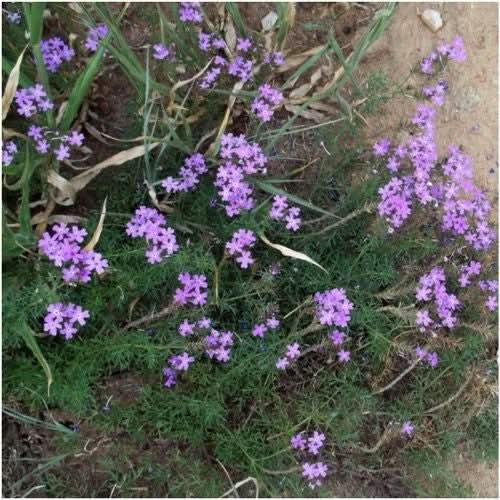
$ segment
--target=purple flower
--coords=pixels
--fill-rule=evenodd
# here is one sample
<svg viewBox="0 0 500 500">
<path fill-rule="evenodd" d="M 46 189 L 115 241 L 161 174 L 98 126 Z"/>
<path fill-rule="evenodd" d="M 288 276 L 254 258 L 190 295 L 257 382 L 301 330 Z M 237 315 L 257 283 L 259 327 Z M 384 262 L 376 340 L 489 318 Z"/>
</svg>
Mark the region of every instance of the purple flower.
<svg viewBox="0 0 500 500">
<path fill-rule="evenodd" d="M 316 304 L 316 317 L 321 324 L 330 326 L 334 325 L 338 327 L 346 327 L 350 320 L 350 312 L 353 308 L 353 303 L 348 299 L 344 289 L 334 288 L 336 289 L 327 290 L 323 292 L 316 292 L 313 297 Z"/>
<path fill-rule="evenodd" d="M 106 25 L 102 24 L 98 24 L 97 26 L 88 29 L 86 40 L 84 44 L 85 48 L 91 52 L 95 52 L 97 49 L 100 40 L 104 38 L 108 34 L 108 29 Z"/>
<path fill-rule="evenodd" d="M 14 141 L 9 141 L 2 144 L 2 166 L 9 166 L 12 162 L 16 153 L 17 153 L 17 147 Z"/>
<path fill-rule="evenodd" d="M 283 370 L 287 368 L 289 366 L 290 362 L 287 357 L 281 357 L 283 358 L 278 358 L 278 359 L 275 365 L 277 369 Z"/>
<path fill-rule="evenodd" d="M 273 316 L 274 317 L 269 318 L 266 320 L 266 324 L 269 328 L 273 330 L 277 329 L 280 325 L 280 321 Z"/>
<path fill-rule="evenodd" d="M 347 363 L 350 359 L 351 355 L 350 352 L 342 349 L 337 354 L 338 357 L 340 362 L 345 363 Z"/>
<path fill-rule="evenodd" d="M 157 59 L 158 60 L 163 60 L 171 58 L 173 54 L 171 49 L 160 43 L 158 43 L 153 45 L 153 58 Z"/>
<path fill-rule="evenodd" d="M 313 488 L 321 486 L 322 483 L 321 478 L 325 478 L 327 474 L 328 470 L 328 466 L 321 462 L 310 464 L 306 462 L 302 464 L 302 476 L 309 480 L 309 486 L 312 490 Z"/>
<path fill-rule="evenodd" d="M 167 193 L 172 193 L 193 191 L 200 182 L 200 176 L 208 172 L 208 168 L 203 157 L 200 153 L 195 153 L 184 159 L 184 164 L 179 171 L 179 178 L 168 177 L 163 180 L 161 185 L 165 189 Z"/>
<path fill-rule="evenodd" d="M 292 437 L 290 441 L 290 444 L 293 449 L 305 450 L 306 446 L 306 441 L 302 435 L 302 433 L 300 433 L 293 436 Z"/>
<path fill-rule="evenodd" d="M 230 360 L 231 350 L 233 343 L 233 333 L 229 331 L 224 332 L 220 332 L 212 328 L 210 333 L 204 340 L 205 351 L 209 358 L 224 363 Z"/>
<path fill-rule="evenodd" d="M 437 367 L 439 360 L 438 354 L 435 352 L 431 352 L 433 353 L 428 353 L 426 357 L 426 360 L 430 367 L 433 368 Z"/>
<path fill-rule="evenodd" d="M 238 38 L 237 41 L 236 50 L 239 51 L 243 52 L 247 52 L 251 49 L 252 45 L 251 39 L 247 38 Z"/>
<path fill-rule="evenodd" d="M 401 435 L 404 437 L 412 437 L 414 432 L 414 428 L 413 424 L 409 421 L 405 421 L 402 426 L 401 429 Z"/>
<path fill-rule="evenodd" d="M 274 108 L 282 103 L 284 98 L 280 90 L 275 89 L 268 84 L 262 84 L 258 90 L 258 95 L 251 104 L 251 109 L 263 123 L 271 120 L 274 112 Z"/>
<path fill-rule="evenodd" d="M 271 52 L 269 53 L 265 53 L 264 56 L 263 60 L 264 64 L 273 64 L 277 66 L 284 64 L 284 57 L 282 53 L 280 52 Z"/>
<path fill-rule="evenodd" d="M 164 387 L 169 388 L 174 387 L 172 386 L 176 385 L 177 380 L 176 371 L 173 369 L 168 367 L 164 367 L 166 368 L 163 368 L 163 374 L 164 378 L 163 383 Z"/>
<path fill-rule="evenodd" d="M 28 118 L 39 112 L 43 112 L 53 108 L 53 103 L 48 100 L 45 90 L 41 84 L 35 84 L 34 86 L 22 89 L 18 89 L 15 94 L 15 99 L 17 106 L 17 110 L 20 115 Z"/>
<path fill-rule="evenodd" d="M 288 344 L 287 349 L 285 355 L 289 360 L 293 360 L 297 359 L 300 355 L 300 347 L 298 343 Z"/>
<path fill-rule="evenodd" d="M 345 333 L 342 332 L 338 330 L 333 330 L 329 335 L 329 337 L 332 342 L 335 346 L 341 346 L 344 342 L 346 337 Z"/>
<path fill-rule="evenodd" d="M 197 325 L 195 323 L 191 323 L 186 319 L 179 325 L 178 330 L 179 334 L 184 337 L 189 336 L 194 334 L 194 329 Z"/>
<path fill-rule="evenodd" d="M 56 73 L 64 61 L 69 61 L 73 58 L 75 54 L 74 50 L 67 45 L 61 38 L 56 36 L 41 41 L 40 44 L 43 60 L 49 72 Z"/>
<path fill-rule="evenodd" d="M 53 303 L 48 306 L 46 315 L 44 318 L 44 331 L 52 336 L 60 335 L 65 337 L 66 341 L 70 339 L 79 331 L 75 324 L 82 326 L 86 324 L 87 320 L 90 316 L 89 312 L 80 306 L 71 303 L 67 304 L 59 303 Z"/>
<path fill-rule="evenodd" d="M 133 218 L 126 224 L 126 233 L 129 237 L 136 238 L 145 238 L 148 245 L 145 253 L 147 260 L 150 264 L 158 263 L 175 253 L 179 250 L 179 245 L 177 244 L 175 232 L 171 227 L 164 227 L 167 223 L 166 219 L 158 210 L 141 206 L 135 212 Z"/>
<path fill-rule="evenodd" d="M 240 81 L 244 83 L 248 81 L 252 77 L 253 71 L 253 62 L 249 59 L 245 59 L 241 56 L 237 56 L 229 65 L 228 70 L 228 74 L 232 76 L 238 77 Z"/>
<path fill-rule="evenodd" d="M 203 19 L 202 14 L 200 9 L 201 7 L 200 2 L 180 2 L 179 14 L 180 20 L 185 23 L 193 23 L 197 24 L 201 23 Z"/>
<path fill-rule="evenodd" d="M 59 161 L 63 161 L 69 158 L 70 154 L 70 150 L 69 146 L 67 146 L 61 143 L 58 148 L 55 149 L 54 152 L 56 155 L 56 159 Z"/>
<path fill-rule="evenodd" d="M 273 203 L 269 213 L 271 219 L 276 220 L 285 220 L 287 229 L 295 231 L 299 229 L 301 224 L 300 213 L 300 209 L 297 207 L 288 207 L 288 200 L 286 196 L 275 195 L 273 198 Z"/>
<path fill-rule="evenodd" d="M 389 150 L 391 144 L 389 139 L 387 138 L 383 138 L 376 142 L 373 146 L 373 152 L 375 156 L 383 156 L 387 154 Z"/>
<path fill-rule="evenodd" d="M 46 256 L 57 267 L 61 267 L 63 278 L 66 283 L 76 282 L 77 283 L 86 283 L 90 281 L 92 273 L 101 274 L 108 265 L 107 259 L 103 259 L 102 254 L 92 251 L 83 250 L 80 245 L 83 241 L 86 231 L 76 226 L 68 226 L 63 223 L 52 225 L 52 234 L 48 231 L 42 234 L 41 238 L 38 242 L 38 247 L 41 254 Z"/>
<path fill-rule="evenodd" d="M 207 290 L 208 286 L 206 277 L 203 275 L 192 275 L 188 272 L 179 274 L 178 279 L 182 286 L 182 288 L 175 289 L 174 302 L 183 305 L 191 303 L 192 305 L 199 306 L 206 304 L 208 294 Z"/>
<path fill-rule="evenodd" d="M 248 268 L 254 261 L 249 250 L 251 248 L 255 245 L 256 240 L 255 233 L 249 230 L 241 229 L 233 233 L 231 240 L 226 243 L 225 248 L 229 255 L 236 256 L 236 261 L 242 269 Z"/>
<path fill-rule="evenodd" d="M 187 371 L 191 363 L 194 362 L 194 357 L 190 356 L 187 352 L 183 352 L 181 355 L 171 356 L 168 361 L 172 368 L 177 371 Z"/>
<path fill-rule="evenodd" d="M 486 307 L 491 311 L 495 311 L 498 307 L 497 297 L 494 295 L 490 295 L 492 296 L 488 296 L 488 298 L 486 302 L 485 303 Z"/>
<path fill-rule="evenodd" d="M 266 325 L 264 324 L 256 324 L 252 330 L 252 336 L 257 337 L 263 338 L 268 329 Z"/>
<path fill-rule="evenodd" d="M 317 455 L 324 444 L 325 439 L 325 435 L 324 434 L 317 431 L 314 431 L 313 435 L 309 437 L 307 441 L 308 445 L 308 452 L 314 455 Z"/>
</svg>

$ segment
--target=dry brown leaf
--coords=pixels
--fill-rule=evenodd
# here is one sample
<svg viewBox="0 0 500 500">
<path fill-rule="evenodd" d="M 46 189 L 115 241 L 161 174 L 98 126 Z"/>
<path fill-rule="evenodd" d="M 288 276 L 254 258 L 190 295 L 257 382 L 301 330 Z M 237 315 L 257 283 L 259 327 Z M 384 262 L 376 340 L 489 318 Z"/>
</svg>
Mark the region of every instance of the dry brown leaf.
<svg viewBox="0 0 500 500">
<path fill-rule="evenodd" d="M 311 76 L 309 84 L 308 82 L 295 89 L 289 94 L 289 99 L 292 100 L 306 96 L 309 92 L 316 84 L 320 79 L 322 75 L 322 69 L 318 68 Z"/>
<path fill-rule="evenodd" d="M 307 262 L 319 268 L 325 272 L 325 273 L 329 274 L 327 270 L 311 258 L 305 254 L 294 250 L 282 245 L 272 243 L 267 239 L 263 233 L 259 233 L 259 236 L 264 243 L 282 253 L 282 255 Z"/>
<path fill-rule="evenodd" d="M 232 19 L 229 15 L 225 21 L 224 27 L 225 39 L 226 45 L 230 52 L 234 53 L 236 46 L 237 40 L 237 36 L 236 31 Z"/>
<path fill-rule="evenodd" d="M 102 143 L 106 145 L 110 145 L 110 143 L 104 139 L 101 132 L 94 127 L 94 126 L 87 122 L 86 123 L 85 121 L 84 126 L 87 131 L 91 135 L 97 140 Z"/>
<path fill-rule="evenodd" d="M 24 54 L 26 50 L 27 45 L 22 51 L 18 58 L 16 63 L 11 72 L 8 78 L 2 98 L 2 121 L 4 121 L 7 115 L 16 92 L 18 85 L 19 81 L 21 64 L 23 59 Z"/>
<path fill-rule="evenodd" d="M 145 181 L 146 185 L 148 189 L 148 193 L 155 207 L 159 209 L 162 212 L 167 213 L 171 213 L 173 212 L 173 208 L 163 203 L 160 203 L 158 200 L 155 188 L 149 182 Z"/>
<path fill-rule="evenodd" d="M 72 183 L 53 170 L 50 170 L 47 177 L 47 181 L 51 186 L 55 187 L 57 191 L 53 193 L 53 197 L 57 204 L 65 206 L 69 206 L 74 204 L 76 198 L 77 190 L 73 187 Z"/>
<path fill-rule="evenodd" d="M 95 247 L 99 240 L 100 236 L 102 232 L 104 221 L 106 214 L 107 195 L 103 203 L 103 204 L 99 221 L 95 231 L 92 237 L 88 243 L 83 248 L 83 250 L 88 251 L 92 251 Z"/>
<path fill-rule="evenodd" d="M 306 51 L 296 55 L 291 56 L 286 58 L 284 64 L 276 68 L 275 71 L 279 73 L 283 73 L 289 70 L 297 67 L 310 57 L 316 54 L 326 47 L 322 45 L 310 49 Z"/>
<path fill-rule="evenodd" d="M 61 121 L 65 110 L 68 104 L 68 100 L 66 100 L 60 105 L 56 119 L 56 125 L 59 125 Z"/>
<path fill-rule="evenodd" d="M 331 104 L 328 104 L 324 102 L 316 101 L 318 102 L 311 102 L 309 105 L 310 108 L 320 111 L 323 111 L 332 115 L 338 113 L 338 108 Z"/>
<path fill-rule="evenodd" d="M 286 110 L 293 113 L 298 113 L 302 117 L 313 121 L 317 123 L 322 123 L 328 118 L 323 114 L 318 111 L 310 109 L 305 109 L 299 112 L 300 107 L 295 105 L 288 104 L 284 106 Z"/>
<path fill-rule="evenodd" d="M 82 223 L 87 221 L 87 219 L 83 217 L 76 216 L 70 215 L 54 215 L 47 217 L 43 212 L 35 215 L 31 218 L 31 225 L 36 225 L 45 220 L 50 224 L 56 223 L 77 224 Z"/>
<path fill-rule="evenodd" d="M 7 128 L 3 127 L 2 130 L 2 134 L 4 138 L 4 139 L 8 139 L 12 137 L 19 137 L 28 140 L 27 136 L 12 129 Z"/>
</svg>

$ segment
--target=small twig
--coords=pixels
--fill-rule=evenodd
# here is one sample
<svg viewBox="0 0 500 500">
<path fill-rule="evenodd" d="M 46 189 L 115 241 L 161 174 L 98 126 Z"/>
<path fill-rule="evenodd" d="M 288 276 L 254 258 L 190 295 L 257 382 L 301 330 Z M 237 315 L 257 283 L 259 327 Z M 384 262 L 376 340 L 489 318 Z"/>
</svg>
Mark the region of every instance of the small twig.
<svg viewBox="0 0 500 500">
<path fill-rule="evenodd" d="M 239 498 L 239 496 L 236 489 L 235 490 L 235 486 L 227 470 L 223 464 L 216 458 L 215 459 L 219 465 L 220 465 L 224 472 L 232 488 L 235 492 L 237 498 Z"/>
<path fill-rule="evenodd" d="M 24 498 L 28 497 L 28 495 L 35 491 L 46 487 L 46 485 L 40 485 L 33 487 L 27 491 L 27 492 L 22 495 L 22 498 Z"/>
<path fill-rule="evenodd" d="M 175 310 L 176 306 L 175 304 L 171 304 L 157 313 L 149 315 L 128 323 L 124 328 L 126 330 L 145 324 L 155 321 L 171 314 Z"/>
<path fill-rule="evenodd" d="M 392 427 L 387 427 L 384 431 L 382 435 L 374 446 L 371 448 L 360 447 L 356 446 L 356 449 L 368 454 L 373 454 L 377 452 L 381 447 L 384 444 L 388 441 L 390 437 L 393 433 L 393 431 Z"/>
<path fill-rule="evenodd" d="M 390 389 L 415 368 L 421 360 L 421 359 L 417 358 L 412 364 L 399 375 L 390 383 L 384 387 L 372 393 L 373 395 L 380 394 Z"/>
<path fill-rule="evenodd" d="M 256 479 L 252 477 L 249 477 L 237 483 L 229 490 L 223 494 L 220 498 L 224 498 L 225 497 L 234 491 L 235 491 L 240 487 L 245 484 L 249 482 L 253 482 L 255 486 L 256 490 L 255 498 L 259 498 L 259 488 L 258 483 Z"/>
<path fill-rule="evenodd" d="M 425 410 L 424 414 L 427 414 L 432 413 L 436 411 L 445 407 L 450 404 L 456 399 L 460 396 L 474 376 L 476 374 L 472 373 L 466 380 L 456 393 L 443 402 L 427 410 Z"/>
<path fill-rule="evenodd" d="M 312 302 L 310 298 L 308 298 L 302 303 L 284 316 L 283 319 L 284 320 L 291 316 L 293 314 L 304 306 Z"/>
<path fill-rule="evenodd" d="M 270 470 L 263 468 L 262 469 L 263 472 L 270 475 L 286 475 L 292 473 L 297 472 L 301 470 L 301 466 L 294 466 L 289 469 L 285 470 Z"/>
</svg>

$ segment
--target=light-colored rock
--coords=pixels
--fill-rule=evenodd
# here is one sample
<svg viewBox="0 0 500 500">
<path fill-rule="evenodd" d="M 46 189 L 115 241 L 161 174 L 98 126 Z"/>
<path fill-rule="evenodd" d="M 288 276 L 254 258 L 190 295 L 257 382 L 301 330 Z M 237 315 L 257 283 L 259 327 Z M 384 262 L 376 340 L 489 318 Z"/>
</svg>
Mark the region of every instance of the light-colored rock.
<svg viewBox="0 0 500 500">
<path fill-rule="evenodd" d="M 276 12 L 272 11 L 271 11 L 261 20 L 262 26 L 264 32 L 270 31 L 274 26 L 278 20 L 278 16 Z"/>
<path fill-rule="evenodd" d="M 439 12 L 433 9 L 425 9 L 420 16 L 422 20 L 431 31 L 436 32 L 443 27 L 443 21 Z"/>
</svg>

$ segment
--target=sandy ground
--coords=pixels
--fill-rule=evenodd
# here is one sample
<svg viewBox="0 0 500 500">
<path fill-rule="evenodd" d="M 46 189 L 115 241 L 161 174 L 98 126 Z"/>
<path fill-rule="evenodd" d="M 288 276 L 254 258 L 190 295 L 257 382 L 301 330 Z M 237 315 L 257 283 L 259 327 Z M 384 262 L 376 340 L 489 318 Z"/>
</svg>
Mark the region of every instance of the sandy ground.
<svg viewBox="0 0 500 500">
<path fill-rule="evenodd" d="M 467 153 L 473 158 L 476 182 L 486 190 L 493 201 L 497 204 L 498 190 L 498 3 L 406 3 L 398 5 L 388 30 L 371 48 L 360 68 L 361 72 L 365 74 L 381 69 L 394 80 L 401 81 L 405 79 L 416 62 L 428 54 L 441 40 L 450 41 L 456 33 L 463 37 L 468 55 L 467 61 L 462 64 L 450 64 L 446 70 L 449 89 L 445 104 L 438 113 L 437 126 L 437 138 L 440 155 L 445 153 L 449 144 L 461 145 Z M 498 463 L 490 464 L 472 460 L 468 454 L 457 451 L 457 456 L 448 466 L 464 483 L 470 484 L 478 497 L 498 497 Z M 367 137 L 373 140 L 385 135 L 396 137 L 402 121 L 411 116 L 415 108 L 415 98 L 408 96 L 391 100 L 377 116 L 368 118 Z M 440 12 L 444 22 L 444 27 L 435 34 L 428 29 L 417 14 L 427 8 L 433 8 Z M 418 88 L 423 81 L 418 75 L 406 82 L 412 87 Z"/>
</svg>

